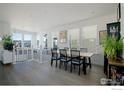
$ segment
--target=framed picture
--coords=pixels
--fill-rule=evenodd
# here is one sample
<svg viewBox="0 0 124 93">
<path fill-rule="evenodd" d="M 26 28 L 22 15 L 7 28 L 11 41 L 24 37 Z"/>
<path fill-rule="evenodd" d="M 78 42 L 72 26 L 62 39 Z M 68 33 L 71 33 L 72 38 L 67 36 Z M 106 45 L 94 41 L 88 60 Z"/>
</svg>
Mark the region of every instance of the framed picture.
<svg viewBox="0 0 124 93">
<path fill-rule="evenodd" d="M 120 38 L 120 22 L 113 22 L 115 23 L 111 23 L 107 24 L 107 30 L 108 36 L 114 36 Z"/>
<path fill-rule="evenodd" d="M 66 43 L 67 41 L 67 31 L 65 30 L 66 31 L 61 31 L 59 34 L 60 43 Z"/>
<path fill-rule="evenodd" d="M 102 30 L 100 31 L 99 32 L 99 44 L 101 45 L 103 41 L 107 36 L 107 30 Z"/>
</svg>

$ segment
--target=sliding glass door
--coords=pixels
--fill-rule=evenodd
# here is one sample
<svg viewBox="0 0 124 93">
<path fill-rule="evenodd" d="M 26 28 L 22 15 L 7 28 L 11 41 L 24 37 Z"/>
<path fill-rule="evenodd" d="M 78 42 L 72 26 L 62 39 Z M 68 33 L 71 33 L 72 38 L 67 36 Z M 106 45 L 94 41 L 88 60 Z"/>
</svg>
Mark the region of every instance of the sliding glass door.
<svg viewBox="0 0 124 93">
<path fill-rule="evenodd" d="M 23 37 L 21 33 L 15 33 L 17 32 L 13 33 L 12 37 L 14 44 L 18 47 L 22 47 L 23 46 L 22 43 Z"/>
<path fill-rule="evenodd" d="M 28 47 L 31 48 L 31 45 L 32 35 L 28 34 L 24 34 L 24 47 Z"/>
</svg>

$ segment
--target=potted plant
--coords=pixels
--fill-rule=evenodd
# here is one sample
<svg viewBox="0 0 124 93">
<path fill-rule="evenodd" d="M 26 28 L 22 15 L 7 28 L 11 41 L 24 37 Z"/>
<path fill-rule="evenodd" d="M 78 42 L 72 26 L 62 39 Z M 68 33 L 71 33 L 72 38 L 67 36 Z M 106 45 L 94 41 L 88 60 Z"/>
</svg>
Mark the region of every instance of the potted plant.
<svg viewBox="0 0 124 93">
<path fill-rule="evenodd" d="M 12 51 L 13 49 L 13 43 L 11 37 L 12 36 L 6 36 L 8 35 L 4 36 L 3 37 L 2 39 L 3 43 L 3 47 L 5 50 Z"/>
<path fill-rule="evenodd" d="M 2 64 L 12 63 L 13 61 L 13 43 L 11 37 L 12 36 L 6 35 L 4 36 L 3 36 L 2 40 L 3 46 L 3 50 L 4 48 L 3 53 L 3 59 L 2 57 L 3 61 L 2 62 L 4 63 Z"/>
<path fill-rule="evenodd" d="M 116 59 L 121 58 L 123 51 L 124 47 L 123 49 L 123 38 L 120 38 L 119 41 L 116 37 L 112 36 L 114 37 L 109 37 L 105 38 L 105 40 L 103 42 L 104 53 L 108 59 L 109 60 L 118 60 Z"/>
</svg>

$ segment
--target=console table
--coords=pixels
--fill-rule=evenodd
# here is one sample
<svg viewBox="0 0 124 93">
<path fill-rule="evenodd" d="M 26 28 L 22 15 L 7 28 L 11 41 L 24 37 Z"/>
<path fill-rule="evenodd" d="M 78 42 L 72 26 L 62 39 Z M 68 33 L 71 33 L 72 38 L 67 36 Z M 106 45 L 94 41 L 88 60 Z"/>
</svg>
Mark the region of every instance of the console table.
<svg viewBox="0 0 124 93">
<path fill-rule="evenodd" d="M 122 68 L 124 72 L 124 60 L 120 60 L 112 61 L 108 60 L 108 75 L 107 75 L 110 80 L 111 76 L 111 67 L 113 66 L 118 68 Z"/>
</svg>

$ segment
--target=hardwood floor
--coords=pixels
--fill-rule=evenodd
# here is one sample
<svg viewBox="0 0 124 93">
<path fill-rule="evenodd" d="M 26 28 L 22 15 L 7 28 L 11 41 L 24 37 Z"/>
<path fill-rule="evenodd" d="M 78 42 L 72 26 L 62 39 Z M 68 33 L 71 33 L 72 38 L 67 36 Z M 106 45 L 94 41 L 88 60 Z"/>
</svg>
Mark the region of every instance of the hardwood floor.
<svg viewBox="0 0 124 93">
<path fill-rule="evenodd" d="M 50 62 L 41 63 L 35 62 L 22 62 L 24 63 L 12 64 L 8 65 L 4 65 L 0 64 L 0 85 L 100 85 L 100 79 L 106 76 L 103 73 L 103 68 L 98 66 L 92 66 L 92 69 L 87 68 L 87 75 L 84 75 L 82 70 L 80 76 L 78 76 L 78 72 L 75 68 L 71 74 L 69 68 L 66 72 L 64 69 L 64 68 L 59 69 L 58 66 L 56 69 L 55 64 L 51 67 L 50 64 Z"/>
</svg>

